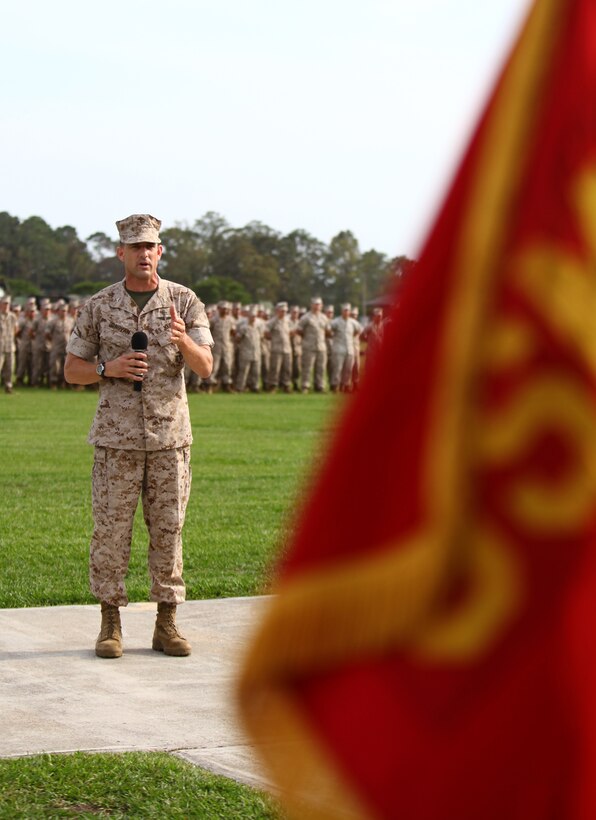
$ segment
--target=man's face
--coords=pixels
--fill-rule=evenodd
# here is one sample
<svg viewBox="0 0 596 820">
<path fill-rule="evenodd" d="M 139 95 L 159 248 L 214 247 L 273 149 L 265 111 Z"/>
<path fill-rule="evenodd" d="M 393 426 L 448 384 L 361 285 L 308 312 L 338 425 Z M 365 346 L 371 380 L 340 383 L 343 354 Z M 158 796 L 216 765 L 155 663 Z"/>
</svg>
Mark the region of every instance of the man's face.
<svg viewBox="0 0 596 820">
<path fill-rule="evenodd" d="M 287 309 L 285 307 L 281 307 L 276 309 L 277 317 L 281 319 L 285 317 L 287 313 Z"/>
<path fill-rule="evenodd" d="M 127 244 L 118 246 L 117 251 L 118 258 L 123 262 L 127 280 L 135 280 L 139 283 L 150 283 L 154 280 L 157 285 L 157 271 L 158 263 L 163 251 L 163 246 L 155 243 L 142 242 L 138 243 Z"/>
<path fill-rule="evenodd" d="M 10 307 L 10 303 L 6 301 L 2 301 L 4 302 L 0 302 L 0 311 L 6 315 L 9 311 Z"/>
<path fill-rule="evenodd" d="M 351 313 L 350 309 L 349 308 L 346 308 L 342 309 L 342 317 L 346 320 L 350 317 Z"/>
<path fill-rule="evenodd" d="M 317 302 L 313 302 L 311 305 L 311 312 L 315 313 L 320 313 L 322 308 L 322 307 L 321 303 Z"/>
</svg>

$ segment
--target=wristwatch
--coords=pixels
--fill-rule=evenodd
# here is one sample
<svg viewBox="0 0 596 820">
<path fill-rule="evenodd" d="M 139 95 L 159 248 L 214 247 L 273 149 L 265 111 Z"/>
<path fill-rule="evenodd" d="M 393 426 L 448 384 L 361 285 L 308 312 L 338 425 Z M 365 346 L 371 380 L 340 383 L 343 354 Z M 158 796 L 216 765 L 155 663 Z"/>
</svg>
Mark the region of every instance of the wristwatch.
<svg viewBox="0 0 596 820">
<path fill-rule="evenodd" d="M 105 362 L 100 362 L 96 367 L 96 373 L 101 377 L 105 377 L 105 370 L 106 366 Z"/>
</svg>

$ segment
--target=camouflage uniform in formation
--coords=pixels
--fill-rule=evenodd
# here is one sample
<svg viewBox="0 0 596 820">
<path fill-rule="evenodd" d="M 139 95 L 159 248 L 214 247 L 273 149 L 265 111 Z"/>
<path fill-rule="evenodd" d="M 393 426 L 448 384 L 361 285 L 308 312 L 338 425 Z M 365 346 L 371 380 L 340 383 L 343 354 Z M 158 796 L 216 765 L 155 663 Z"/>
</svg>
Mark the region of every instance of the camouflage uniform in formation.
<svg viewBox="0 0 596 820">
<path fill-rule="evenodd" d="M 211 319 L 210 327 L 214 343 L 213 352 L 213 368 L 211 376 L 207 383 L 211 385 L 219 384 L 223 390 L 229 390 L 231 383 L 234 353 L 233 332 L 236 323 L 230 313 L 229 303 L 221 302 L 218 306 L 218 311 Z"/>
<path fill-rule="evenodd" d="M 10 310 L 11 297 L 5 296 L 0 301 L 2 306 L 0 309 L 0 375 L 6 392 L 12 392 L 13 387 L 12 380 L 14 368 L 14 360 L 16 348 L 15 335 L 17 328 L 17 317 Z"/>
<path fill-rule="evenodd" d="M 51 310 L 49 305 L 44 305 L 33 323 L 33 339 L 32 343 L 33 359 L 32 386 L 39 386 L 43 384 L 49 385 L 49 356 L 51 343 L 46 336 L 46 332 L 51 319 Z"/>
<path fill-rule="evenodd" d="M 48 322 L 46 329 L 46 338 L 48 339 L 50 348 L 49 355 L 49 375 L 50 385 L 53 387 L 64 385 L 64 366 L 67 350 L 67 344 L 75 323 L 74 319 L 67 314 L 67 307 L 64 305 L 58 309 L 58 315 Z"/>
<path fill-rule="evenodd" d="M 300 390 L 300 384 L 302 368 L 302 338 L 297 332 L 300 315 L 300 310 L 296 305 L 291 308 L 289 321 L 292 352 L 292 383 L 295 391 Z"/>
<path fill-rule="evenodd" d="M 235 340 L 238 352 L 238 361 L 236 377 L 234 387 L 237 392 L 244 392 L 247 385 L 251 392 L 259 392 L 259 387 L 261 371 L 261 347 L 264 331 L 263 323 L 257 318 L 256 311 L 251 310 L 247 321 L 240 322 L 236 329 Z"/>
<path fill-rule="evenodd" d="M 16 374 L 17 384 L 22 385 L 26 382 L 29 386 L 32 382 L 33 360 L 32 344 L 33 332 L 33 327 L 36 316 L 36 309 L 34 305 L 28 304 L 24 315 L 19 320 L 17 335 L 17 367 Z"/>
<path fill-rule="evenodd" d="M 269 320 L 266 325 L 266 338 L 270 340 L 270 357 L 267 386 L 270 391 L 274 390 L 280 385 L 286 393 L 291 391 L 291 368 L 292 350 L 290 336 L 290 326 L 287 314 L 287 303 L 283 302 L 276 305 L 276 316 Z"/>
<path fill-rule="evenodd" d="M 141 329 L 148 337 L 147 355 L 149 367 L 140 391 L 135 391 L 131 381 L 119 378 L 103 378 L 100 383 L 99 402 L 88 440 L 96 447 L 93 471 L 93 504 L 94 526 L 90 554 L 90 579 L 92 592 L 101 602 L 123 607 L 128 601 L 125 584 L 134 514 L 141 493 L 145 520 L 149 533 L 149 566 L 152 580 L 151 600 L 177 604 L 185 599 L 185 587 L 182 578 L 182 548 L 181 533 L 191 484 L 190 447 L 192 437 L 184 380 L 184 359 L 176 346 L 170 342 L 171 329 L 170 304 L 174 303 L 178 315 L 185 321 L 187 334 L 199 345 L 213 344 L 204 307 L 191 290 L 160 278 L 157 291 L 140 311 L 121 281 L 90 298 L 81 311 L 67 346 L 68 352 L 88 361 L 111 361 L 130 350 L 132 334 Z"/>
<path fill-rule="evenodd" d="M 311 374 L 314 365 L 314 387 L 317 392 L 323 392 L 327 361 L 327 353 L 326 338 L 330 320 L 322 313 L 309 311 L 299 320 L 298 329 L 302 337 L 302 391 L 307 392 L 310 386 Z"/>
<path fill-rule="evenodd" d="M 342 314 L 331 322 L 331 330 L 333 343 L 332 350 L 331 373 L 330 385 L 334 392 L 340 389 L 345 392 L 351 389 L 355 352 L 355 341 L 362 330 L 361 324 L 350 316 L 351 308 L 349 304 L 342 306 Z"/>
</svg>

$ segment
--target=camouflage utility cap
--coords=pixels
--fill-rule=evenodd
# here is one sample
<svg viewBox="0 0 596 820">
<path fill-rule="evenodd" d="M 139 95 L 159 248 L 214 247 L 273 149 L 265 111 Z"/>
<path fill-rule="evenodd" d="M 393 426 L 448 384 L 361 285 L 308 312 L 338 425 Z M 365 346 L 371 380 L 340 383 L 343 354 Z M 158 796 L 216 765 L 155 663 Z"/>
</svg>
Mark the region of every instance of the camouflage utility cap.
<svg viewBox="0 0 596 820">
<path fill-rule="evenodd" d="M 149 214 L 133 214 L 122 220 L 116 222 L 119 234 L 121 244 L 131 244 L 145 242 L 160 244 L 159 232 L 161 225 L 161 221 Z"/>
</svg>

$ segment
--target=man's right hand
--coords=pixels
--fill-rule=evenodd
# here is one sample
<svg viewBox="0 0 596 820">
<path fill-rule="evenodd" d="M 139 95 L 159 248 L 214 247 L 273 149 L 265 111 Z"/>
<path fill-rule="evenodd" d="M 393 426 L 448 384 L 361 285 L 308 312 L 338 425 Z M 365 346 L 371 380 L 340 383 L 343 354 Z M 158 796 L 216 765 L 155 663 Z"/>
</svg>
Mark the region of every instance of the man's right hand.
<svg viewBox="0 0 596 820">
<path fill-rule="evenodd" d="M 132 381 L 142 381 L 148 370 L 147 357 L 145 352 L 133 352 L 124 354 L 114 360 L 106 362 L 105 376 L 109 378 L 121 378 L 128 379 Z"/>
</svg>

